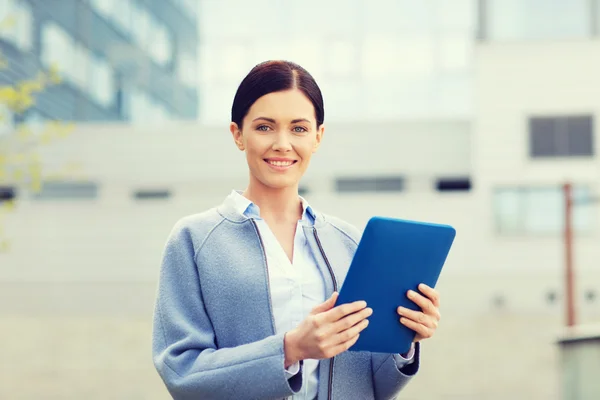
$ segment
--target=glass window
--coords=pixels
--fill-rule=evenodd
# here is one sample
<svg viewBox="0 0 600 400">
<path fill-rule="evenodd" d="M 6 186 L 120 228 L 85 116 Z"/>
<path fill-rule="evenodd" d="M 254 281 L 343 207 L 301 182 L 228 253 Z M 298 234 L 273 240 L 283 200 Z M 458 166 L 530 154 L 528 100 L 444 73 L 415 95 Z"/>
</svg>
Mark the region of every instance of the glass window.
<svg viewBox="0 0 600 400">
<path fill-rule="evenodd" d="M 20 1 L 12 0 L 2 0 L 0 7 L 0 22 L 2 26 L 0 29 L 0 37 L 4 38 L 22 50 L 26 51 L 30 51 L 32 47 L 33 21 L 32 13 L 28 3 L 24 3 Z"/>
<path fill-rule="evenodd" d="M 130 119 L 134 122 L 143 121 L 144 119 L 149 117 L 148 107 L 148 103 L 147 98 L 145 94 L 134 88 L 131 92 L 129 99 L 130 103 L 129 111 L 130 109 Z"/>
<path fill-rule="evenodd" d="M 349 177 L 337 178 L 335 181 L 336 191 L 344 193 L 351 192 L 401 192 L 404 188 L 404 178 L 400 176 L 383 176 L 381 177 Z"/>
<path fill-rule="evenodd" d="M 184 12 L 187 13 L 191 14 L 191 16 L 195 18 L 198 13 L 198 8 L 199 4 L 198 0 L 178 0 L 179 4 L 184 8 Z"/>
<path fill-rule="evenodd" d="M 132 0 L 120 0 L 119 2 L 114 4 L 111 13 L 115 22 L 119 27 L 122 30 L 129 33 L 133 24 L 132 15 Z"/>
<path fill-rule="evenodd" d="M 147 42 L 150 35 L 150 24 L 151 26 L 150 16 L 146 9 L 140 6 L 135 3 L 132 3 L 132 21 L 136 21 L 132 26 L 134 36 L 137 42 L 142 48 L 146 48 Z"/>
<path fill-rule="evenodd" d="M 32 46 L 32 41 L 33 19 L 31 10 L 28 5 L 22 2 L 18 2 L 16 8 L 17 20 L 16 29 L 17 39 L 16 44 L 22 49 L 27 51 L 31 50 Z"/>
<path fill-rule="evenodd" d="M 130 117 L 131 121 L 137 124 L 145 124 L 165 121 L 169 119 L 170 114 L 167 108 L 161 103 L 153 99 L 146 93 L 138 89 L 132 89 L 130 99 Z"/>
<path fill-rule="evenodd" d="M 585 38 L 589 36 L 591 29 L 589 13 L 589 0 L 488 0 L 486 9 L 487 35 L 491 40 L 547 39 L 562 39 Z"/>
<path fill-rule="evenodd" d="M 575 116 L 537 117 L 533 117 L 529 119 L 529 145 L 530 156 L 534 158 L 539 157 L 578 157 L 585 156 L 590 157 L 594 155 L 594 142 L 593 117 L 588 115 Z"/>
<path fill-rule="evenodd" d="M 185 85 L 195 89 L 198 83 L 198 70 L 195 58 L 185 53 L 180 52 L 178 55 L 177 66 L 177 72 L 179 80 Z M 235 78 L 240 80 L 241 74 Z"/>
<path fill-rule="evenodd" d="M 158 64 L 162 65 L 166 65 L 171 61 L 173 49 L 172 48 L 172 41 L 168 31 L 165 26 L 160 23 L 156 23 L 156 29 L 153 34 L 152 42 L 149 46 L 150 51 L 153 58 Z"/>
<path fill-rule="evenodd" d="M 32 197 L 37 200 L 92 200 L 97 198 L 99 189 L 98 185 L 94 182 L 82 182 L 60 181 L 49 181 L 43 183 L 40 192 L 33 194 Z"/>
<path fill-rule="evenodd" d="M 14 128 L 13 114 L 9 107 L 4 104 L 0 104 L 0 137 L 8 134 L 12 132 Z"/>
<path fill-rule="evenodd" d="M 82 90 L 87 91 L 90 89 L 90 82 L 89 75 L 91 64 L 90 55 L 89 51 L 85 47 L 78 43 L 74 47 L 73 76 L 74 81 Z"/>
<path fill-rule="evenodd" d="M 58 25 L 52 22 L 46 22 L 42 29 L 42 42 L 41 57 L 42 61 L 46 67 L 56 66 L 61 76 L 67 79 L 72 79 L 74 66 L 74 45 L 71 37 Z"/>
<path fill-rule="evenodd" d="M 90 2 L 95 9 L 102 15 L 106 18 L 111 18 L 116 7 L 118 3 L 118 0 L 90 0 Z"/>
<path fill-rule="evenodd" d="M 95 56 L 93 59 L 91 66 L 92 74 L 92 79 L 90 79 L 91 85 L 90 89 L 95 99 L 104 107 L 109 107 L 113 104 L 114 97 L 113 97 L 115 88 L 113 71 L 107 61 L 99 57 Z"/>
<path fill-rule="evenodd" d="M 12 9 L 12 2 L 15 0 L 3 0 L 5 1 L 0 1 L 0 23 L 5 24 L 7 23 L 7 18 L 9 18 L 11 9 Z M 1 29 L 0 31 L 0 35 L 4 35 Z"/>
<path fill-rule="evenodd" d="M 497 229 L 499 233 L 509 235 L 520 234 L 560 234 L 564 228 L 564 195 L 561 187 L 557 186 L 544 187 L 518 187 L 497 189 L 494 193 L 493 204 Z M 573 209 L 573 222 L 575 231 L 582 233 L 590 232 L 594 227 L 594 208 L 584 203 L 592 198 L 592 192 L 588 187 L 574 187 L 573 198 L 577 204 Z"/>
</svg>

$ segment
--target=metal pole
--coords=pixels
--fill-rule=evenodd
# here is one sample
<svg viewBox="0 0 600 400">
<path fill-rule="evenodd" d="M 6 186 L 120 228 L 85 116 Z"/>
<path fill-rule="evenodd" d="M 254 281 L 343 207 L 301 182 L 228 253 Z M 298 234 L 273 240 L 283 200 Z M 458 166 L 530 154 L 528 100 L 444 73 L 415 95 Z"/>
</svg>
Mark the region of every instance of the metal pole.
<svg viewBox="0 0 600 400">
<path fill-rule="evenodd" d="M 564 230 L 565 260 L 565 275 L 566 311 L 566 322 L 567 326 L 574 326 L 576 322 L 575 314 L 574 285 L 573 247 L 572 209 L 573 208 L 572 189 L 572 185 L 569 183 L 564 183 L 563 188 L 565 201 Z"/>
</svg>

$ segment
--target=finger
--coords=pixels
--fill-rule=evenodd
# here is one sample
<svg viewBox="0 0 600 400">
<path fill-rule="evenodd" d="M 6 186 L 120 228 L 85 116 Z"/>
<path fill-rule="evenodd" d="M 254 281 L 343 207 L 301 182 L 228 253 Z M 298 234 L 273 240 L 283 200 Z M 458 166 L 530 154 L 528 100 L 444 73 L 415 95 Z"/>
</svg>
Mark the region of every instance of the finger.
<svg viewBox="0 0 600 400">
<path fill-rule="evenodd" d="M 316 314 L 324 312 L 329 310 L 333 308 L 337 299 L 339 295 L 337 292 L 334 292 L 331 297 L 324 302 L 316 306 L 312 309 L 312 314 Z"/>
<path fill-rule="evenodd" d="M 407 296 L 411 300 L 420 307 L 423 312 L 429 315 L 435 316 L 437 317 L 438 312 L 437 307 L 435 307 L 431 300 L 416 292 L 409 289 Z"/>
<path fill-rule="evenodd" d="M 348 329 L 341 332 L 334 336 L 331 344 L 335 346 L 336 345 L 352 340 L 352 338 L 360 334 L 363 330 L 367 328 L 369 324 L 369 320 L 364 319 L 359 322 L 353 326 Z"/>
<path fill-rule="evenodd" d="M 331 348 L 330 352 L 331 356 L 329 357 L 332 357 L 346 351 L 356 343 L 360 336 L 361 335 L 357 334 L 349 340 L 345 342 L 343 342 Z"/>
<path fill-rule="evenodd" d="M 433 334 L 433 330 L 427 327 L 412 320 L 402 317 L 400 320 L 401 323 L 410 329 L 414 331 L 423 338 L 430 338 Z"/>
<path fill-rule="evenodd" d="M 424 295 L 430 299 L 434 306 L 439 308 L 440 306 L 440 296 L 438 291 L 423 283 L 419 285 L 419 289 Z"/>
<path fill-rule="evenodd" d="M 360 311 L 349 315 L 341 319 L 335 323 L 332 327 L 332 331 L 335 333 L 339 333 L 347 330 L 354 326 L 358 323 L 364 320 L 373 314 L 373 310 L 370 308 L 366 308 Z"/>
<path fill-rule="evenodd" d="M 412 310 L 402 307 L 398 307 L 398 314 L 402 317 L 404 317 L 433 329 L 437 328 L 438 323 L 435 317 L 427 315 L 422 312 Z"/>
<path fill-rule="evenodd" d="M 367 307 L 366 301 L 357 301 L 352 303 L 343 304 L 327 311 L 324 314 L 324 320 L 331 322 L 337 321 L 343 318 L 347 315 L 357 312 Z"/>
</svg>

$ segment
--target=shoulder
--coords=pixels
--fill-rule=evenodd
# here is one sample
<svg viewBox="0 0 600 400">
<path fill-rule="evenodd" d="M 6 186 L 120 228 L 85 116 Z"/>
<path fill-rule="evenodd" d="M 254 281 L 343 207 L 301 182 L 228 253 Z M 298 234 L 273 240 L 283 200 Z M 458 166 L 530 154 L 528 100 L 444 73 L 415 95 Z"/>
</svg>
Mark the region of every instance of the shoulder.
<svg viewBox="0 0 600 400">
<path fill-rule="evenodd" d="M 211 209 L 198 213 L 185 216 L 176 221 L 169 235 L 168 240 L 168 244 L 188 245 L 193 247 L 195 252 L 217 227 L 225 220 L 215 207 Z"/>
<path fill-rule="evenodd" d="M 335 216 L 330 215 L 321 213 L 324 223 L 329 225 L 338 231 L 343 235 L 350 239 L 357 244 L 360 240 L 362 233 L 357 227 L 350 223 L 342 219 Z"/>
</svg>

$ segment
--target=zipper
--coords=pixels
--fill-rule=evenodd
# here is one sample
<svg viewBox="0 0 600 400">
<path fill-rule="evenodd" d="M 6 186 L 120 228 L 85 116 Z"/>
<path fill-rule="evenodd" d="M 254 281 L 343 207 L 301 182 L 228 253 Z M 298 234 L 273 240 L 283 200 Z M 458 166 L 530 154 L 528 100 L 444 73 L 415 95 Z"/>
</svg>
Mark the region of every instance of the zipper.
<svg viewBox="0 0 600 400">
<path fill-rule="evenodd" d="M 323 249 L 322 245 L 318 236 L 316 228 L 313 227 L 313 231 L 317 244 L 326 264 L 332 279 L 334 291 L 336 292 L 338 291 L 337 282 L 333 270 L 325 253 Z M 330 363 L 329 370 L 328 393 L 328 400 L 332 400 L 332 382 L 333 378 L 335 357 L 332 357 Z"/>
<path fill-rule="evenodd" d="M 272 329 L 274 335 L 276 333 L 274 316 L 273 311 L 270 282 L 269 275 L 269 270 L 267 258 L 263 240 L 257 225 L 254 219 L 251 219 L 253 225 L 259 239 L 262 252 L 264 257 L 266 277 L 267 287 L 268 291 L 269 309 L 271 317 Z"/>
</svg>

